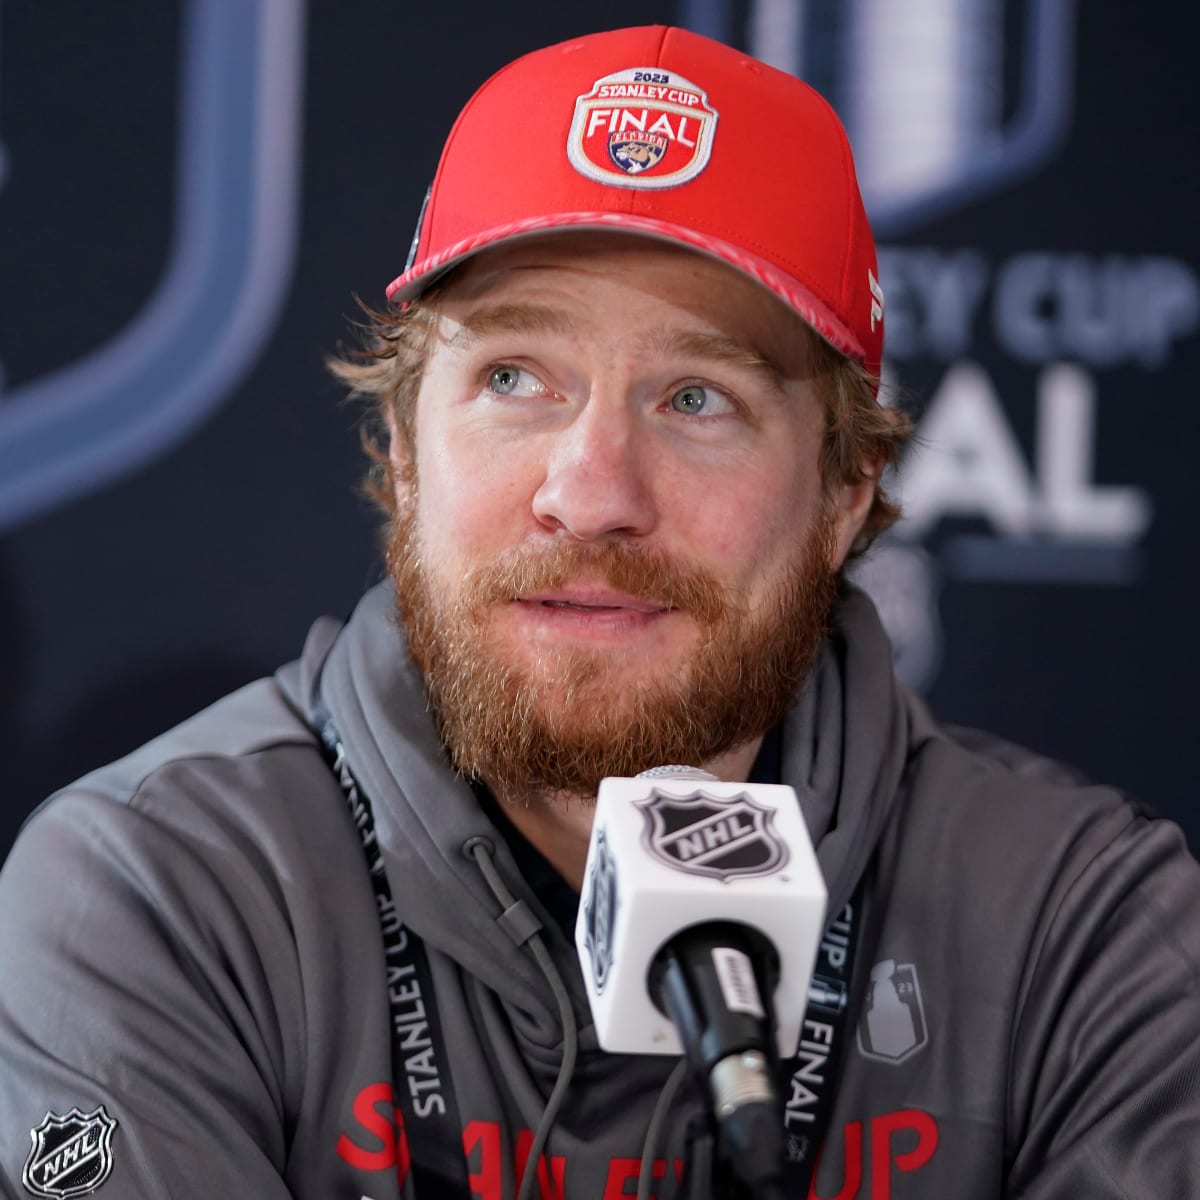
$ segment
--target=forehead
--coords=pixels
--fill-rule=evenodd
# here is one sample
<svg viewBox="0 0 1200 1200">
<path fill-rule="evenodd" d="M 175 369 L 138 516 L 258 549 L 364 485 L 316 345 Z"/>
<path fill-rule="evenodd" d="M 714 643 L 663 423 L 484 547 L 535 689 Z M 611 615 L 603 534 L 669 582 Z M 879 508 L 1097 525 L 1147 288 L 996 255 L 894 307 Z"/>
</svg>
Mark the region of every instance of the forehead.
<svg viewBox="0 0 1200 1200">
<path fill-rule="evenodd" d="M 808 325 L 769 290 L 726 264 L 695 251 L 647 237 L 622 233 L 572 232 L 529 238 L 486 250 L 457 269 L 438 289 L 436 308 L 453 319 L 469 319 L 473 311 L 510 302 L 562 307 L 564 328 L 576 313 L 589 325 L 597 315 L 594 305 L 608 306 L 618 314 L 647 310 L 665 322 L 671 321 L 739 341 L 777 367 L 785 378 L 807 378 L 810 372 L 811 348 L 816 336 Z"/>
</svg>

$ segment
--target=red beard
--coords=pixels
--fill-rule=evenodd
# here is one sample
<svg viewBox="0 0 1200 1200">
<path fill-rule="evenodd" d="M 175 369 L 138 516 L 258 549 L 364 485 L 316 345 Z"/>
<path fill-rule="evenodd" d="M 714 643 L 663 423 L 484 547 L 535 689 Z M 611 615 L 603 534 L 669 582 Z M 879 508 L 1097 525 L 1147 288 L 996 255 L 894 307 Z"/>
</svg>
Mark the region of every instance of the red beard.
<svg viewBox="0 0 1200 1200">
<path fill-rule="evenodd" d="M 393 523 L 387 556 L 412 657 L 423 674 L 439 732 L 456 769 L 507 797 L 560 792 L 592 799 L 603 776 L 630 776 L 660 764 L 704 764 L 760 735 L 779 721 L 794 701 L 818 653 L 837 585 L 832 515 L 826 506 L 797 548 L 792 563 L 757 614 L 746 614 L 739 597 L 708 574 L 626 541 L 598 543 L 556 542 L 547 550 L 514 549 L 501 560 L 472 572 L 454 602 L 438 596 L 424 568 L 415 527 L 416 483 L 409 503 L 402 505 Z M 625 594 L 687 613 L 698 627 L 699 645 L 676 670 L 619 685 L 611 682 L 613 657 L 601 650 L 562 649 L 530 663 L 507 660 L 490 633 L 490 615 L 514 597 L 552 589 L 579 578 L 602 581 Z"/>
</svg>

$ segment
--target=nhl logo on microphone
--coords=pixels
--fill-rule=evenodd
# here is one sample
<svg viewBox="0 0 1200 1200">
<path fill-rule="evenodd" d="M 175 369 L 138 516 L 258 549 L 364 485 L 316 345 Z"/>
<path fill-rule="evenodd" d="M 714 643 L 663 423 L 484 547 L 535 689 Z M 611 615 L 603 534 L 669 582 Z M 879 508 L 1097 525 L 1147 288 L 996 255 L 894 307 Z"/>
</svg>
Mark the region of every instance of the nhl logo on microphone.
<svg viewBox="0 0 1200 1200">
<path fill-rule="evenodd" d="M 663 775 L 603 779 L 599 786 L 575 932 L 579 962 L 599 1045 L 610 1053 L 681 1054 L 683 1044 L 669 1014 L 651 996 L 648 980 L 664 946 L 683 931 L 708 922 L 733 922 L 758 931 L 779 953 L 780 976 L 773 995 L 778 1053 L 785 1059 L 796 1054 L 812 970 L 824 925 L 826 890 L 795 791 L 788 786 L 679 777 L 665 767 Z"/>
<path fill-rule="evenodd" d="M 645 820 L 644 843 L 651 853 L 668 866 L 690 874 L 715 878 L 727 883 L 734 878 L 764 876 L 780 870 L 789 859 L 786 845 L 773 826 L 774 810 L 757 803 L 746 792 L 727 799 L 706 794 L 702 789 L 682 798 L 656 790 L 638 804 Z"/>
<path fill-rule="evenodd" d="M 583 906 L 584 944 L 590 960 L 596 993 L 603 992 L 613 960 L 612 938 L 617 906 L 617 880 L 614 860 L 610 853 L 604 829 L 597 832 L 587 889 L 587 898 Z"/>
</svg>

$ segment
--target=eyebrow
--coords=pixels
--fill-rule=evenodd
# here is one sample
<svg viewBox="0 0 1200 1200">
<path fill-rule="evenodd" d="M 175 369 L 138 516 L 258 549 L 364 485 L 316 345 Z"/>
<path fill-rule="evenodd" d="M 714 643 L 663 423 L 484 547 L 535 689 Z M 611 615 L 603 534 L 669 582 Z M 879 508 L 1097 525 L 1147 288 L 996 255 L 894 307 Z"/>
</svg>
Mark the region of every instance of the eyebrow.
<svg viewBox="0 0 1200 1200">
<path fill-rule="evenodd" d="M 459 322 L 459 328 L 447 344 L 450 350 L 463 349 L 484 337 L 496 333 L 549 333 L 573 337 L 579 330 L 575 320 L 558 309 L 549 306 L 533 304 L 505 304 L 483 306 L 472 311 Z"/>
<path fill-rule="evenodd" d="M 449 340 L 448 348 L 453 351 L 463 350 L 484 337 L 496 333 L 547 333 L 570 337 L 578 334 L 580 326 L 575 318 L 552 306 L 529 303 L 506 303 L 480 306 L 461 318 L 458 329 Z M 650 353 L 659 357 L 673 356 L 698 359 L 753 371 L 777 390 L 783 390 L 785 373 L 774 360 L 748 343 L 725 335 L 685 330 L 652 334 L 648 348 Z"/>
<path fill-rule="evenodd" d="M 652 339 L 651 350 L 656 354 L 674 354 L 687 358 L 698 358 L 725 365 L 749 370 L 760 375 L 776 389 L 783 390 L 785 373 L 773 360 L 750 344 L 725 335 L 686 331 L 658 334 Z"/>
</svg>

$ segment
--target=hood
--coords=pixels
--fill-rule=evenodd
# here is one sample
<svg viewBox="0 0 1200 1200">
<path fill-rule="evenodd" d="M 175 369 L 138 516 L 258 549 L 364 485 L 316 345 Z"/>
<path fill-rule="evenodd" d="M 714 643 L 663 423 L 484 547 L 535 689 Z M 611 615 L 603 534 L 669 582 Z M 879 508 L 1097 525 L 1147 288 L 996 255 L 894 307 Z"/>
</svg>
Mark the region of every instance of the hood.
<svg viewBox="0 0 1200 1200">
<path fill-rule="evenodd" d="M 910 751 L 914 721 L 919 721 L 924 708 L 896 680 L 892 667 L 892 646 L 871 600 L 861 590 L 845 584 L 831 614 L 829 636 L 808 683 L 784 723 L 781 781 L 796 790 L 829 892 L 828 919 L 832 919 L 849 900 L 876 845 L 893 806 Z"/>
</svg>

